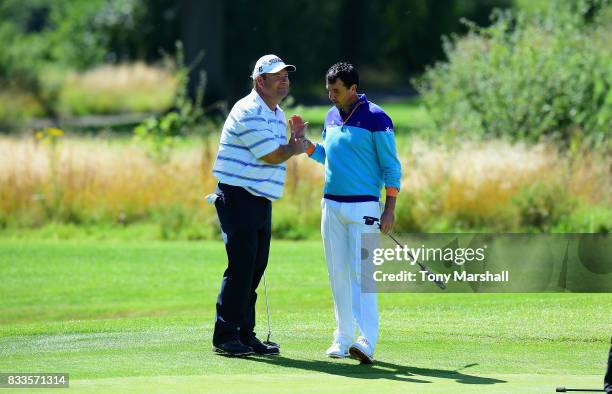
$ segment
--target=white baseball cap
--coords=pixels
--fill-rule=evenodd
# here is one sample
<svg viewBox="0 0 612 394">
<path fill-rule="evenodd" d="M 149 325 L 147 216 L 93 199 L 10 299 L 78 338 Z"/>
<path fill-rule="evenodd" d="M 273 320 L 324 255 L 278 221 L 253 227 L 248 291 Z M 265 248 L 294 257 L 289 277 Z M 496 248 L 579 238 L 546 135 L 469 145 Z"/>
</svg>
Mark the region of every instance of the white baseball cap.
<svg viewBox="0 0 612 394">
<path fill-rule="evenodd" d="M 281 70 L 286 69 L 290 72 L 296 71 L 296 67 L 293 65 L 288 65 L 283 62 L 278 56 L 271 54 L 260 57 L 256 63 L 251 76 L 253 80 L 258 76 L 265 73 L 275 73 Z"/>
</svg>

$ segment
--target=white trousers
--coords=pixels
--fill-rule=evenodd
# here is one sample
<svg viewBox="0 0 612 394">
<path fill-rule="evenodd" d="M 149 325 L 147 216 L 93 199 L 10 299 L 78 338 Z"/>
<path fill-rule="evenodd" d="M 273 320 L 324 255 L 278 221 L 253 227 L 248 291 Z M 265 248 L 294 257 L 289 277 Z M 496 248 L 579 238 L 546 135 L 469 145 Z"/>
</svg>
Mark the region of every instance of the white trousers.
<svg viewBox="0 0 612 394">
<path fill-rule="evenodd" d="M 363 216 L 380 217 L 380 206 L 378 202 L 338 202 L 331 200 L 323 199 L 321 229 L 328 273 L 334 301 L 336 324 L 336 329 L 334 333 L 334 340 L 345 346 L 354 342 L 356 327 L 359 335 L 365 337 L 374 349 L 378 339 L 378 328 L 377 293 L 361 293 L 361 233 L 379 233 L 377 225 L 365 225 Z"/>
</svg>

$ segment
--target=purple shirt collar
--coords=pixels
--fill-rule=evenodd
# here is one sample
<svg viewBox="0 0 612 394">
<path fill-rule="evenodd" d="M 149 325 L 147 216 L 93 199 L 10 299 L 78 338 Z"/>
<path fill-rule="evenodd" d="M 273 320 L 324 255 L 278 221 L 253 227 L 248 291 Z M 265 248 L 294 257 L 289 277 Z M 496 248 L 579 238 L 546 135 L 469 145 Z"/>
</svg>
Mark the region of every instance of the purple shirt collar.
<svg viewBox="0 0 612 394">
<path fill-rule="evenodd" d="M 365 94 L 359 94 L 357 95 L 358 99 L 351 106 L 348 111 L 349 112 L 345 112 L 341 109 L 338 109 L 342 119 L 344 120 L 355 108 L 355 107 L 361 103 L 367 103 L 367 99 Z"/>
</svg>

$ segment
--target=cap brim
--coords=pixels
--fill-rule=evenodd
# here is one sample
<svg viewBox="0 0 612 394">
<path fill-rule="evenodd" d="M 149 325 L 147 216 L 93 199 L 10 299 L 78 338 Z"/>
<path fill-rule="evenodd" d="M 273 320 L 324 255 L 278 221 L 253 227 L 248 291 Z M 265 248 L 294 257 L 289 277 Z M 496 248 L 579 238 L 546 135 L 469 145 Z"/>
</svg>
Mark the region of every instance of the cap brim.
<svg viewBox="0 0 612 394">
<path fill-rule="evenodd" d="M 285 69 L 289 72 L 293 72 L 296 71 L 296 67 L 293 65 L 288 65 L 284 64 L 286 65 L 278 65 L 277 67 L 273 68 L 266 73 L 275 73 Z"/>
</svg>

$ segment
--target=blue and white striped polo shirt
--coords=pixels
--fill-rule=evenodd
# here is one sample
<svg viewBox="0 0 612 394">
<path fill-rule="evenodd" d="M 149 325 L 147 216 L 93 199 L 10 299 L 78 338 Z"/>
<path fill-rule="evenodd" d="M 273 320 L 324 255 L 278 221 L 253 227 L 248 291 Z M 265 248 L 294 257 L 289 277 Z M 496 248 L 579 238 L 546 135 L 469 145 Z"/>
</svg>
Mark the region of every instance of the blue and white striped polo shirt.
<svg viewBox="0 0 612 394">
<path fill-rule="evenodd" d="M 256 91 L 252 90 L 250 94 L 238 101 L 233 107 L 225 122 L 221 136 L 219 149 L 213 169 L 213 174 L 220 182 L 231 185 L 243 187 L 254 195 L 265 197 L 273 201 L 281 197 L 283 193 L 286 170 L 285 163 L 277 164 L 270 164 L 258 159 L 280 148 L 279 146 L 286 143 L 286 122 L 284 113 L 278 104 L 274 112 L 270 109 Z"/>
</svg>

